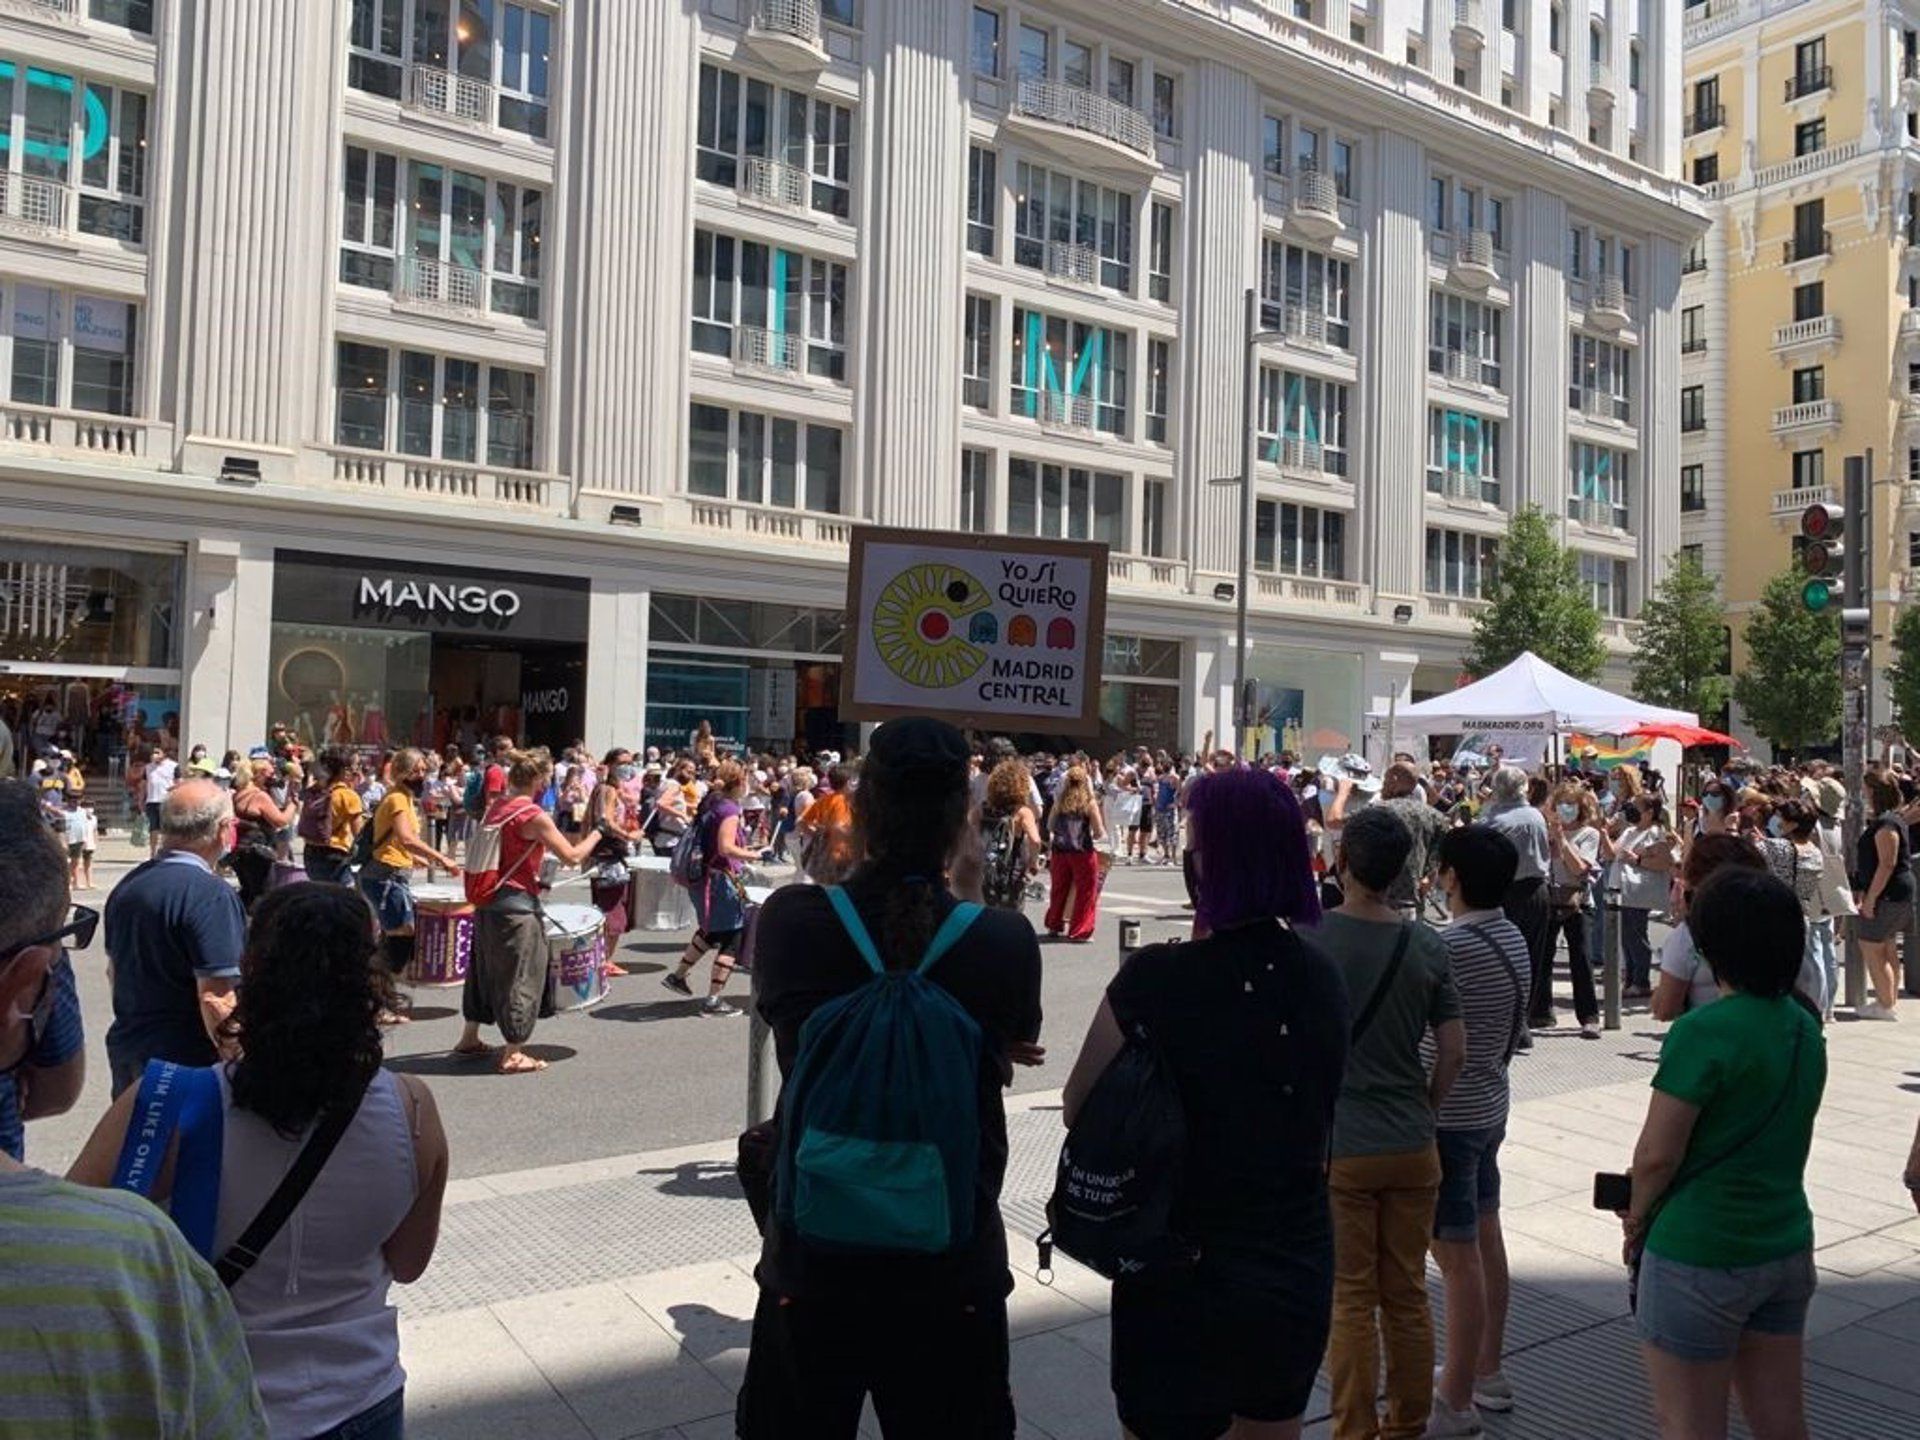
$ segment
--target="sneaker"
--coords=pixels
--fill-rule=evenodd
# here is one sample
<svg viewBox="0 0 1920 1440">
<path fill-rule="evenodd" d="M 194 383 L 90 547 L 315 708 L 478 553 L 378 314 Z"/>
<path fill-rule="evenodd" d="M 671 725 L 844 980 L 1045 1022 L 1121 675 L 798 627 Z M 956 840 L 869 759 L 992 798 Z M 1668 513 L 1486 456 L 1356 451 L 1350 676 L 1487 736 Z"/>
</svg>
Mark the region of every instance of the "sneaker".
<svg viewBox="0 0 1920 1440">
<path fill-rule="evenodd" d="M 1453 1411 L 1436 1392 L 1427 1428 L 1423 1433 L 1427 1440 L 1444 1440 L 1448 1437 L 1461 1437 L 1480 1436 L 1483 1432 L 1479 1415 L 1471 1404 L 1465 1411 Z"/>
<path fill-rule="evenodd" d="M 1490 1375 L 1476 1376 L 1473 1383 L 1473 1402 L 1478 1408 L 1504 1414 L 1514 1409 L 1515 1399 L 1513 1388 L 1502 1371 L 1495 1371 Z"/>
<path fill-rule="evenodd" d="M 1855 1017 L 1859 1020 L 1886 1021 L 1897 1021 L 1899 1017 L 1896 1010 L 1883 1006 L 1876 1001 L 1867 1001 L 1855 1008 Z"/>
<path fill-rule="evenodd" d="M 1528 1053 L 1534 1048 L 1532 1037 L 1529 1031 L 1523 1029 L 1520 1033 L 1515 1044 L 1516 1053 Z"/>
<path fill-rule="evenodd" d="M 1531 1030 L 1544 1031 L 1550 1031 L 1557 1028 L 1557 1018 L 1551 1014 L 1546 1016 L 1530 1018 L 1527 1023 L 1527 1028 Z"/>
<path fill-rule="evenodd" d="M 1596 1022 L 1589 1021 L 1581 1023 L 1579 1032 L 1582 1039 L 1595 1040 L 1602 1038 L 1602 1031 L 1600 1025 Z"/>
<path fill-rule="evenodd" d="M 701 1004 L 699 1012 L 703 1017 L 725 1018 L 737 1016 L 743 1013 L 741 1009 L 731 1004 L 718 996 L 711 996 Z"/>
<path fill-rule="evenodd" d="M 676 972 L 668 972 L 662 976 L 661 983 L 664 988 L 681 995 L 691 997 L 692 993 L 691 987 L 685 978 Z"/>
</svg>

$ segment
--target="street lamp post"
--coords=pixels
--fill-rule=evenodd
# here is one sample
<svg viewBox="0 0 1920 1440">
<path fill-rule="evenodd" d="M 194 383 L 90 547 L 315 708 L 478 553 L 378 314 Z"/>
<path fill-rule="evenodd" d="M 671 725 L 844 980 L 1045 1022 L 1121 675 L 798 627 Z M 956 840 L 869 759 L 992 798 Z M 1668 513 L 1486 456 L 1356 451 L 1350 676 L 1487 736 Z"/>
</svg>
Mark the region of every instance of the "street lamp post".
<svg viewBox="0 0 1920 1440">
<path fill-rule="evenodd" d="M 1234 699 L 1236 714 L 1236 752 L 1243 756 L 1252 735 L 1254 715 L 1249 685 L 1251 676 L 1248 618 L 1256 511 L 1255 472 L 1258 452 L 1257 407 L 1259 375 L 1257 347 L 1269 340 L 1283 338 L 1284 331 L 1259 329 L 1259 297 L 1256 288 L 1248 287 L 1244 297 L 1243 410 L 1243 444 L 1240 478 L 1240 505 L 1236 599 L 1236 657 Z"/>
</svg>

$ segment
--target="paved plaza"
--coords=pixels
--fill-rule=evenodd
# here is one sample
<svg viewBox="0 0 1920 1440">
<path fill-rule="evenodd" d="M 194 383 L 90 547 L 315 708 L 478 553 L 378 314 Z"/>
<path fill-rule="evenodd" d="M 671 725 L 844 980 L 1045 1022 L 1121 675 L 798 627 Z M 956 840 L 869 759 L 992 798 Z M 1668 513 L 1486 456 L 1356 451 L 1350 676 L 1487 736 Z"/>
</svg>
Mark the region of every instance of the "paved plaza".
<svg viewBox="0 0 1920 1440">
<path fill-rule="evenodd" d="M 395 1034 L 395 1066 L 429 1074 L 447 1115 L 455 1168 L 439 1255 L 421 1283 L 397 1291 L 409 1385 L 409 1434 L 416 1440 L 712 1440 L 728 1437 L 750 1332 L 756 1235 L 732 1175 L 732 1138 L 744 1114 L 746 1022 L 701 1021 L 655 980 L 685 936 L 640 932 L 620 952 L 633 970 L 598 1012 L 546 1021 L 535 1039 L 553 1046 L 557 1064 L 542 1077 L 506 1080 L 443 1060 L 458 1023 L 452 992 L 422 992 L 418 1022 Z M 1490 1437 L 1632 1440 L 1655 1433 L 1627 1309 L 1618 1223 L 1589 1209 L 1591 1173 L 1625 1166 L 1640 1121 L 1663 1027 L 1632 1011 L 1622 1029 L 1594 1043 L 1557 1031 L 1514 1064 L 1515 1107 L 1504 1152 L 1505 1220 L 1516 1285 L 1507 1364 L 1521 1399 L 1513 1415 L 1487 1417 Z M 1828 1028 L 1830 1076 L 1809 1170 L 1821 1287 L 1811 1315 L 1807 1375 L 1812 1435 L 1835 1440 L 1905 1440 L 1920 1433 L 1920 1222 L 1899 1181 L 1920 1098 L 1920 1036 L 1915 1027 L 1842 1021 Z M 1035 1281 L 1033 1245 L 1061 1134 L 1058 1092 L 1095 999 L 1117 959 L 1117 917 L 1141 918 L 1150 941 L 1182 925 L 1174 875 L 1116 869 L 1097 945 L 1045 948 L 1048 1062 L 1010 1102 L 1011 1161 L 1004 1201 L 1015 1263 L 1013 1375 L 1024 1440 L 1117 1436 L 1107 1381 L 1106 1286 L 1067 1262 L 1050 1288 Z M 29 1159 L 62 1167 L 104 1104 L 104 966 L 81 956 L 81 980 L 96 1064 L 76 1114 L 33 1127 Z M 1316 1394 L 1308 1434 L 1326 1435 L 1324 1394 Z"/>
</svg>

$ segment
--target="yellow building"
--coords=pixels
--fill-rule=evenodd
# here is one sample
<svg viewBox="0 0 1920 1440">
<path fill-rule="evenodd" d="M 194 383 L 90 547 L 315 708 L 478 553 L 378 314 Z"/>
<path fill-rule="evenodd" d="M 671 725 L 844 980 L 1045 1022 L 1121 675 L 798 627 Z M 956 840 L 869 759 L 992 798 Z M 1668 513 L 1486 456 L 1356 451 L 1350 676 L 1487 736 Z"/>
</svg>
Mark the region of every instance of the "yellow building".
<svg viewBox="0 0 1920 1440">
<path fill-rule="evenodd" d="M 1734 635 L 1734 666 L 1743 665 L 1745 621 L 1770 576 L 1793 565 L 1800 515 L 1811 501 L 1843 499 L 1843 457 L 1873 452 L 1875 481 L 1873 546 L 1876 670 L 1884 666 L 1894 607 L 1920 591 L 1920 307 L 1920 219 L 1913 188 L 1920 175 L 1920 70 L 1913 19 L 1896 6 L 1864 5 L 1858 0 L 1708 0 L 1685 8 L 1682 166 L 1712 199 L 1713 226 L 1686 258 L 1681 301 L 1682 543 L 1721 579 Z M 1876 724 L 1887 715 L 1884 684 L 1874 694 Z M 1736 709 L 1734 732 L 1755 743 Z"/>
</svg>

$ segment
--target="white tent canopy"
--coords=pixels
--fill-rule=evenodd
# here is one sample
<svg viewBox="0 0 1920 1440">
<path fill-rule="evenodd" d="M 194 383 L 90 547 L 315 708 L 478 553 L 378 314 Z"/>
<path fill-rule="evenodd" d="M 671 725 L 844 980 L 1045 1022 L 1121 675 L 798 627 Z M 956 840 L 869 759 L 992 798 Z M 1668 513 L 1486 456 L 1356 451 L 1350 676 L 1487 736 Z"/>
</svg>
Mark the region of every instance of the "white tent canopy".
<svg viewBox="0 0 1920 1440">
<path fill-rule="evenodd" d="M 1389 711 L 1374 711 L 1367 717 L 1375 733 L 1385 732 L 1390 720 L 1395 731 L 1450 733 L 1474 729 L 1544 733 L 1578 730 L 1618 735 L 1650 722 L 1699 724 L 1693 713 L 1655 706 L 1612 693 L 1565 674 L 1528 651 L 1493 674 L 1450 693 Z"/>
</svg>

